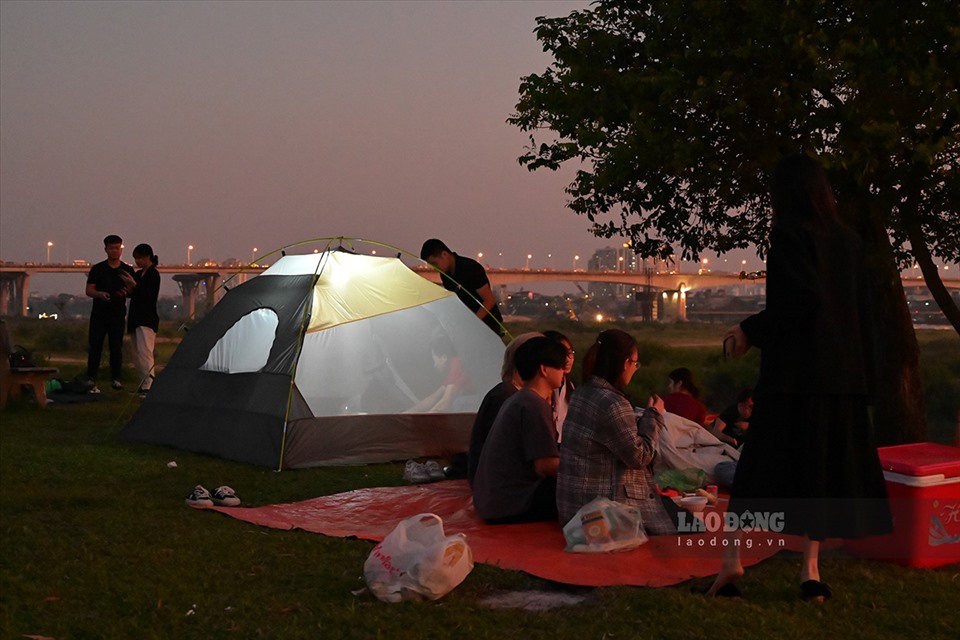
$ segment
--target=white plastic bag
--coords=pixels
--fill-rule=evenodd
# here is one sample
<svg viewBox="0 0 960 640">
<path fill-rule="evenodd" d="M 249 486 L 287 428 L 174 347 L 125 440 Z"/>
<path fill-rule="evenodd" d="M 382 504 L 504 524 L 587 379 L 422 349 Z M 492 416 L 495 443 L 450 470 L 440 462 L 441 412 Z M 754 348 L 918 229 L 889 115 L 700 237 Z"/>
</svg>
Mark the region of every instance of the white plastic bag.
<svg viewBox="0 0 960 640">
<path fill-rule="evenodd" d="M 636 508 L 601 497 L 597 497 L 579 509 L 563 529 L 567 545 L 565 550 L 569 552 L 588 553 L 599 553 L 631 549 L 646 543 L 648 538 L 642 527 L 641 513 Z"/>
<path fill-rule="evenodd" d="M 473 568 L 472 551 L 466 542 L 464 534 L 445 536 L 441 518 L 435 514 L 425 513 L 405 519 L 372 550 L 364 565 L 364 575 L 367 586 L 376 597 L 387 602 L 417 599 L 438 599 L 448 593 L 463 581 Z"/>
</svg>

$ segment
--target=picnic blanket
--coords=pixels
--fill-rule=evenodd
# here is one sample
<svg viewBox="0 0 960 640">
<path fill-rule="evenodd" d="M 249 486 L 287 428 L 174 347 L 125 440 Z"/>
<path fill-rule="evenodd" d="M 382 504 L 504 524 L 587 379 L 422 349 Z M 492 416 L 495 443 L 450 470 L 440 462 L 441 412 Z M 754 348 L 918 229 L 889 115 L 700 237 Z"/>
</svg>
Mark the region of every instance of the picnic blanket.
<svg viewBox="0 0 960 640">
<path fill-rule="evenodd" d="M 584 586 L 634 585 L 661 587 L 715 574 L 719 570 L 723 536 L 721 532 L 652 537 L 648 543 L 630 551 L 606 554 L 582 554 L 564 552 L 565 541 L 560 525 L 554 522 L 507 525 L 487 525 L 474 511 L 470 488 L 465 479 L 422 485 L 362 489 L 294 503 L 252 507 L 211 507 L 207 508 L 240 520 L 267 527 L 282 529 L 297 529 L 339 537 L 354 537 L 380 542 L 402 519 L 421 513 L 433 513 L 442 517 L 446 534 L 465 533 L 476 561 L 506 569 L 517 570 L 560 583 Z M 747 535 L 741 548 L 743 564 L 749 567 L 785 549 L 801 550 L 802 539 L 764 531 L 753 531 Z"/>
</svg>

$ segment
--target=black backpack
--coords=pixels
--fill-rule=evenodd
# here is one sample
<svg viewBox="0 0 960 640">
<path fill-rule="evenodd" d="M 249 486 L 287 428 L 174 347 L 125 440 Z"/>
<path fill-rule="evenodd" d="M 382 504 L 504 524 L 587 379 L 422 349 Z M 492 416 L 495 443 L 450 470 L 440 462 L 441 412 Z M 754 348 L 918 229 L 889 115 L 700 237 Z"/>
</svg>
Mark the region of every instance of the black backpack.
<svg viewBox="0 0 960 640">
<path fill-rule="evenodd" d="M 31 368 L 36 366 L 34 361 L 33 354 L 31 351 L 17 344 L 9 355 L 9 364 L 12 369 L 25 368 Z"/>
</svg>

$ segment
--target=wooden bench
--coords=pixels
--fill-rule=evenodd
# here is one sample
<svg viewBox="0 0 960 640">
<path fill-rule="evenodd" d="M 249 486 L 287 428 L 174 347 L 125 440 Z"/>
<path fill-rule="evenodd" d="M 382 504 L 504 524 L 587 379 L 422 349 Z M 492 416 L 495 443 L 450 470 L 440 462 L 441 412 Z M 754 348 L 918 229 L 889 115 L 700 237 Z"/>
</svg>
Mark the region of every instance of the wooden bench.
<svg viewBox="0 0 960 640">
<path fill-rule="evenodd" d="M 5 408 L 8 398 L 18 398 L 21 394 L 22 388 L 25 384 L 31 387 L 38 405 L 42 407 L 47 405 L 46 384 L 47 379 L 60 371 L 55 367 L 10 367 L 9 356 L 13 351 L 5 322 L 0 318 L 0 410 Z"/>
</svg>

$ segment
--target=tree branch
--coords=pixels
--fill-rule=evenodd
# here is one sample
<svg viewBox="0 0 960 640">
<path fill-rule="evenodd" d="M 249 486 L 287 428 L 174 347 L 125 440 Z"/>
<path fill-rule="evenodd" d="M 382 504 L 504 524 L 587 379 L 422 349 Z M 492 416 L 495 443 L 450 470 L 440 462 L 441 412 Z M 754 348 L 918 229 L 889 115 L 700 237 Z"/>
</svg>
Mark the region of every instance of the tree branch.
<svg viewBox="0 0 960 640">
<path fill-rule="evenodd" d="M 914 211 L 902 217 L 904 227 L 911 244 L 911 251 L 919 266 L 927 287 L 940 308 L 957 333 L 960 334 L 960 310 L 942 281 L 937 267 L 934 263 L 922 232 L 921 226 L 918 220 L 918 213 Z"/>
</svg>

